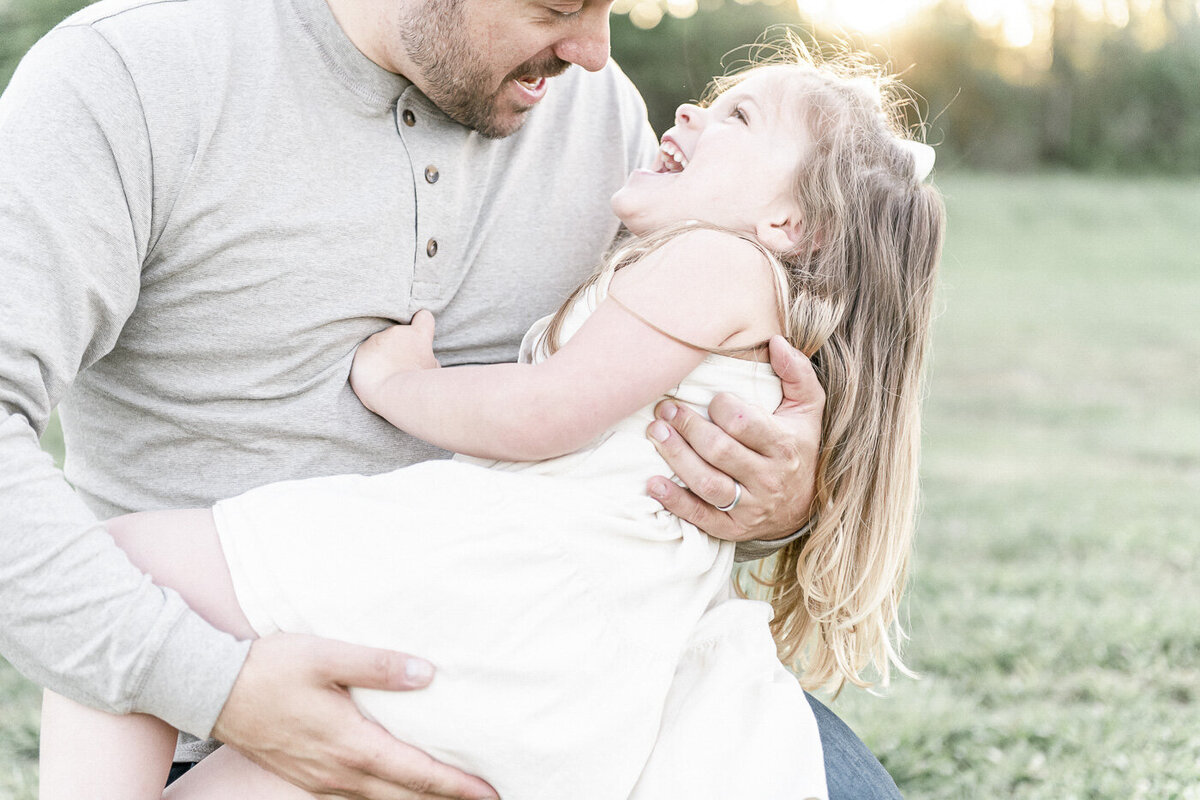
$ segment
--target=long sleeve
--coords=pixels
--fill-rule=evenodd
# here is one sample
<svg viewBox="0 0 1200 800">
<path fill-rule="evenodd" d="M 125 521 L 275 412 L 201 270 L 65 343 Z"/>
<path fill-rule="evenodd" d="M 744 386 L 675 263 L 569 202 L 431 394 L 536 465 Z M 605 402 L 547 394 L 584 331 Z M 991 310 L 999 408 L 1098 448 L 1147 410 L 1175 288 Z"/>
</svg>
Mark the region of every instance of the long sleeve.
<svg viewBox="0 0 1200 800">
<path fill-rule="evenodd" d="M 161 589 L 133 567 L 37 445 L 50 413 L 78 375 L 110 351 L 138 300 L 141 270 L 152 240 L 152 151 L 136 88 L 117 53 L 90 26 L 56 29 L 26 56 L 0 102 L 0 519 L 0 652 L 29 678 L 67 696 L 110 712 L 148 712 L 196 735 L 208 735 L 244 660 L 248 646 L 209 626 L 175 594 Z"/>
</svg>

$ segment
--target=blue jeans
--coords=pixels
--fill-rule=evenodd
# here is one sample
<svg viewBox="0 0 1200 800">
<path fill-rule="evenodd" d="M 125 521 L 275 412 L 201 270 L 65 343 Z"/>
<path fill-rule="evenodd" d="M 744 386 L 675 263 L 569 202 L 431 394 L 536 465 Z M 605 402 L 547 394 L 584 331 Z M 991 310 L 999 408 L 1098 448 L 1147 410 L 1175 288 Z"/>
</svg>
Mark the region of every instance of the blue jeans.
<svg viewBox="0 0 1200 800">
<path fill-rule="evenodd" d="M 829 800 L 898 800 L 902 797 L 892 778 L 866 746 L 840 718 L 819 701 L 806 693 L 817 722 L 824 755 Z M 189 763 L 176 763 L 172 769 L 167 784 L 177 779 L 193 765 Z"/>
<path fill-rule="evenodd" d="M 806 693 L 816 719 L 823 749 L 829 800 L 898 800 L 901 795 L 894 781 L 878 760 L 846 724 L 823 704 Z"/>
</svg>

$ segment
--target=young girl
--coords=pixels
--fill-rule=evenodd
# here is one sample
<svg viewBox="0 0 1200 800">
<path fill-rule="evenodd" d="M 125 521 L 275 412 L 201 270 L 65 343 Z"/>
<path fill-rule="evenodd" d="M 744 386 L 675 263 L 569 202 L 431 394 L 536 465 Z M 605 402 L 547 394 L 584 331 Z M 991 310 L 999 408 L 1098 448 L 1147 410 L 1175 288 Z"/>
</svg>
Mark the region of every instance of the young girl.
<svg viewBox="0 0 1200 800">
<path fill-rule="evenodd" d="M 635 172 L 613 199 L 613 208 L 637 238 L 554 315 L 528 332 L 520 364 L 435 369 L 429 314 L 368 339 L 356 356 L 350 380 L 364 404 L 396 425 L 461 456 L 376 476 L 340 476 L 268 485 L 204 511 L 157 512 L 114 519 L 109 528 L 134 562 L 218 625 L 244 638 L 285 630 L 420 653 L 438 665 L 438 678 L 423 692 L 355 692 L 360 707 L 402 740 L 486 780 L 505 798 L 825 798 L 820 740 L 804 694 L 777 654 L 796 663 L 807 686 L 866 683 L 868 669 L 885 681 L 897 659 L 898 605 L 906 575 L 915 491 L 919 384 L 944 216 L 939 196 L 925 181 L 933 152 L 902 137 L 890 84 L 871 70 L 801 62 L 758 67 L 722 82 L 710 105 L 681 105 L 653 170 Z M 778 553 L 766 603 L 737 598 L 731 583 L 733 544 L 710 538 L 645 497 L 644 485 L 664 464 L 643 434 L 662 395 L 703 410 L 718 391 L 733 392 L 772 412 L 782 392 L 765 359 L 765 342 L 779 333 L 810 355 L 828 397 L 810 532 Z M 57 698 L 43 735 L 57 744 L 43 763 L 43 797 L 157 798 L 175 734 L 149 717 L 104 718 L 103 749 L 145 748 L 145 775 L 73 775 L 62 742 L 95 749 L 96 714 Z M 225 748 L 172 785 L 168 797 L 308 797 Z"/>
</svg>

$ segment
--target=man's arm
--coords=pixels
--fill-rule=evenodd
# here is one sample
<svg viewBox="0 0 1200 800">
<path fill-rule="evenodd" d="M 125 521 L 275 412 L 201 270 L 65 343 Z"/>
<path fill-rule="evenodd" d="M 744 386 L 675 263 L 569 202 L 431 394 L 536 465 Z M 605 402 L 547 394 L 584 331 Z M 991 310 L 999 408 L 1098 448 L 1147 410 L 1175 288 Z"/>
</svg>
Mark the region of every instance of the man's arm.
<svg viewBox="0 0 1200 800">
<path fill-rule="evenodd" d="M 244 659 L 247 646 L 210 628 L 176 596 L 155 586 L 114 547 L 107 533 L 38 448 L 38 434 L 77 373 L 109 352 L 138 299 L 141 265 L 149 238 L 150 198 L 149 149 L 136 95 L 116 56 L 84 28 L 53 33 L 26 57 L 0 102 L 0 280 L 6 288 L 0 298 L 0 503 L 6 522 L 0 553 L 0 644 L 6 657 L 31 678 L 77 700 L 112 712 L 147 711 L 191 732 L 207 735 Z M 71 52 L 86 46 L 88 64 L 73 70 Z M 196 677 L 186 693 L 178 689 L 184 663 Z M 75 79 L 90 74 L 91 87 Z"/>
<path fill-rule="evenodd" d="M 23 674 L 63 695 L 111 712 L 147 712 L 200 737 L 215 731 L 244 753 L 291 781 L 317 791 L 365 798 L 494 797 L 485 783 L 430 760 L 361 717 L 345 689 L 349 684 L 399 690 L 425 684 L 406 675 L 404 655 L 281 634 L 250 646 L 208 625 L 174 593 L 160 589 L 133 567 L 38 446 L 38 435 L 76 375 L 111 351 L 138 300 L 141 268 L 151 242 L 153 180 L 149 135 L 135 87 L 118 54 L 88 25 L 57 29 L 29 52 L 0 101 L 0 346 L 0 509 L 4 525 L 0 545 L 0 650 Z"/>
</svg>

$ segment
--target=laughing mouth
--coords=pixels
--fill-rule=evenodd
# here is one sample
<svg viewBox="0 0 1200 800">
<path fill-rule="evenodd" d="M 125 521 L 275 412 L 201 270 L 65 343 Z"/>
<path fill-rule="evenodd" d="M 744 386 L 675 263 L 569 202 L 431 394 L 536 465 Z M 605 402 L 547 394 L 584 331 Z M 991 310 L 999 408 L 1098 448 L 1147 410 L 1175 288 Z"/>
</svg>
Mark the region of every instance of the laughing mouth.
<svg viewBox="0 0 1200 800">
<path fill-rule="evenodd" d="M 540 76 L 531 76 L 527 77 L 514 78 L 515 81 L 531 93 L 536 93 L 542 86 L 547 78 Z"/>
<path fill-rule="evenodd" d="M 508 76 L 528 92 L 536 93 L 542 89 L 548 80 L 562 74 L 571 66 L 570 62 L 565 61 L 552 54 L 544 58 L 531 60 L 521 65 Z"/>
<path fill-rule="evenodd" d="M 659 149 L 661 165 L 658 171 L 662 173 L 678 173 L 683 171 L 690 161 L 675 143 L 668 139 L 663 139 Z"/>
</svg>

